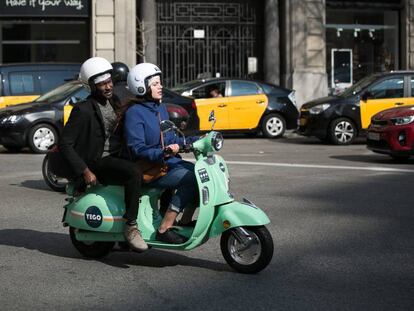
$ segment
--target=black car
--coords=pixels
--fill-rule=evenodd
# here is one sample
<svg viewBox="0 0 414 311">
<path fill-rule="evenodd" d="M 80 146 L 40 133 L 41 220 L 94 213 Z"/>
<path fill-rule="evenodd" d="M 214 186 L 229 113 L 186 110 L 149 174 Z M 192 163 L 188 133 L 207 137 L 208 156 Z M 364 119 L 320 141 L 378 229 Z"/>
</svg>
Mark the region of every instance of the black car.
<svg viewBox="0 0 414 311">
<path fill-rule="evenodd" d="M 64 112 L 64 106 L 76 103 L 85 99 L 89 94 L 89 90 L 82 84 L 78 81 L 71 81 L 43 95 L 33 102 L 4 108 L 0 110 L 0 144 L 10 151 L 18 151 L 22 148 L 28 146 L 34 153 L 45 153 L 50 145 L 57 142 L 63 128 Z M 197 131 L 198 121 L 188 118 L 197 113 L 190 108 L 194 105 L 192 99 L 181 96 L 171 91 L 163 89 L 167 95 L 164 101 L 170 114 L 170 118 L 176 125 L 187 133 L 193 133 Z"/>
<path fill-rule="evenodd" d="M 183 130 L 186 135 L 194 135 L 198 134 L 199 130 L 199 118 L 197 113 L 197 109 L 195 101 L 191 97 L 182 96 L 168 89 L 163 88 L 163 95 L 162 102 L 167 104 L 167 108 L 169 113 L 170 118 L 179 128 Z M 189 115 L 187 117 L 185 112 Z M 184 107 L 185 111 L 182 110 Z"/>
<path fill-rule="evenodd" d="M 301 107 L 298 132 L 305 136 L 315 136 L 322 140 L 326 140 L 338 145 L 344 145 L 352 143 L 357 136 L 365 134 L 367 129 L 370 124 L 372 116 L 383 110 L 398 106 L 402 106 L 412 104 L 414 95 L 410 82 L 414 79 L 414 72 L 410 71 L 395 71 L 386 73 L 378 73 L 364 78 L 354 85 L 338 95 L 317 99 L 305 104 Z"/>
<path fill-rule="evenodd" d="M 77 77 L 81 64 L 63 63 L 18 63 L 16 64 L 6 64 L 0 65 L 0 108 L 18 104 L 30 102 L 49 91 L 66 82 L 72 80 Z"/>
</svg>

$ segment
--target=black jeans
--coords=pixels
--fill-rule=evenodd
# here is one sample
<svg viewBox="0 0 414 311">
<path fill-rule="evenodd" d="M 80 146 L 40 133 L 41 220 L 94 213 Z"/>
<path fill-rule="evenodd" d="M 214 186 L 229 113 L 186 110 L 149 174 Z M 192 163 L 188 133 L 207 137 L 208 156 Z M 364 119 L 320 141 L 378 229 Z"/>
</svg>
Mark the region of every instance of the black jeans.
<svg viewBox="0 0 414 311">
<path fill-rule="evenodd" d="M 126 212 L 124 216 L 128 223 L 133 223 L 136 221 L 139 207 L 139 199 L 141 191 L 142 173 L 136 164 L 127 160 L 110 156 L 103 157 L 95 166 L 91 167 L 99 182 L 105 185 L 117 185 L 124 186 L 124 196 Z"/>
</svg>

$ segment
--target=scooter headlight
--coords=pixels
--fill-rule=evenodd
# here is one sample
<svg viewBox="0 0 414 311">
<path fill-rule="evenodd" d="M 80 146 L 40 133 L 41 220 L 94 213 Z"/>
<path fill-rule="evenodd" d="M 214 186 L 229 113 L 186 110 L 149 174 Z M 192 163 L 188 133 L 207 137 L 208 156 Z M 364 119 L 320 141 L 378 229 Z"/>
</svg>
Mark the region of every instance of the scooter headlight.
<svg viewBox="0 0 414 311">
<path fill-rule="evenodd" d="M 222 148 L 224 139 L 223 138 L 222 134 L 218 132 L 214 132 L 216 133 L 213 135 L 211 143 L 215 151 L 219 151 Z"/>
</svg>

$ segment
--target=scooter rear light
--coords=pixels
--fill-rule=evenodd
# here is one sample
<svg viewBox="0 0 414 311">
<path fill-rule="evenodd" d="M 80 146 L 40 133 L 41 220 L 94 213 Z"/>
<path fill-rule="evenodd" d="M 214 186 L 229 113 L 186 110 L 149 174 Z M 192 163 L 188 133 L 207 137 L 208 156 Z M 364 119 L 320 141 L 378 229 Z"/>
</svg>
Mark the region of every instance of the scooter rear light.
<svg viewBox="0 0 414 311">
<path fill-rule="evenodd" d="M 196 104 L 194 100 L 192 100 L 192 104 L 191 105 L 192 107 L 196 112 L 197 108 Z"/>
</svg>

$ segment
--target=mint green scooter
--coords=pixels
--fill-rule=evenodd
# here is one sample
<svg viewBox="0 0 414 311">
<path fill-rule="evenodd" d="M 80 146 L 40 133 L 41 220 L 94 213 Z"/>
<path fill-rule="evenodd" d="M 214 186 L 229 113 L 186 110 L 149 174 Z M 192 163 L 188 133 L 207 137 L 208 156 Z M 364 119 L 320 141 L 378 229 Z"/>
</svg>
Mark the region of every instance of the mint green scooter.
<svg viewBox="0 0 414 311">
<path fill-rule="evenodd" d="M 150 247 L 179 250 L 190 250 L 203 244 L 211 237 L 221 235 L 221 250 L 224 258 L 229 265 L 236 270 L 243 273 L 257 273 L 266 267 L 271 261 L 273 254 L 273 243 L 272 236 L 264 225 L 270 223 L 269 219 L 264 212 L 252 203 L 245 199 L 241 202 L 236 202 L 229 190 L 229 174 L 227 166 L 223 158 L 214 152 L 220 150 L 223 144 L 223 136 L 218 132 L 212 131 L 188 147 L 187 152 L 192 151 L 195 157 L 195 172 L 198 184 L 200 205 L 195 226 L 177 226 L 176 228 L 180 234 L 189 238 L 184 244 L 166 244 L 155 239 L 156 231 L 162 220 L 159 210 L 159 199 L 162 193 L 161 189 L 150 188 L 144 189 L 140 202 L 140 206 L 137 221 L 143 237 Z M 67 203 L 64 207 L 63 224 L 69 227 L 71 240 L 76 249 L 84 256 L 92 258 L 99 258 L 104 256 L 114 249 L 115 243 L 122 246 L 127 247 L 123 234 L 124 224 L 124 210 L 123 189 L 119 186 L 105 186 L 99 185 L 91 187 L 81 196 L 74 196 L 69 184 L 67 192 L 70 196 Z M 163 121 L 163 131 L 173 129 L 179 132 L 171 121 Z M 213 111 L 210 119 L 215 121 Z"/>
</svg>

